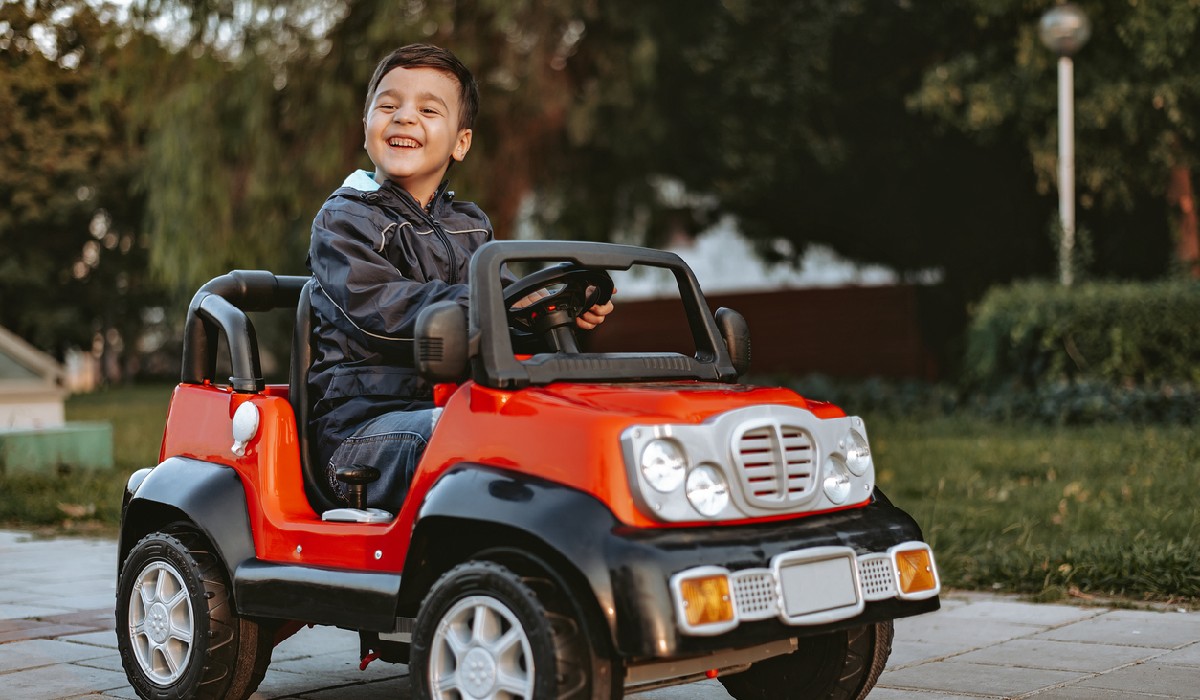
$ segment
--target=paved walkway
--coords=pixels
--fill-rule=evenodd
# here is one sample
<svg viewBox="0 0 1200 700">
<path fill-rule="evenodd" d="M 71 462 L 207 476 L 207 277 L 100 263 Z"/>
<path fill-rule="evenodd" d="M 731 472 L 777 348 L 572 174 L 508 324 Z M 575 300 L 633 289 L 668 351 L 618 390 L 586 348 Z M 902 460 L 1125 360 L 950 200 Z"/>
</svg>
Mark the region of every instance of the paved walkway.
<svg viewBox="0 0 1200 700">
<path fill-rule="evenodd" d="M 1024 603 L 1008 597 L 953 593 L 943 597 L 943 609 L 934 614 L 897 621 L 894 653 L 871 700 L 947 700 L 973 698 L 1028 698 L 1068 700 L 1131 698 L 1200 698 L 1200 612 L 1160 612 Z M 113 631 L 115 543 L 110 540 L 70 538 L 39 539 L 27 533 L 0 530 L 0 700 L 24 700 L 136 698 L 121 669 Z M 343 630 L 322 627 L 303 631 L 279 646 L 256 699 L 291 698 L 309 700 L 409 699 L 407 667 L 375 662 L 363 673 L 357 669 L 357 635 Z M 715 680 L 639 694 L 639 700 L 728 700 L 728 696 Z"/>
</svg>

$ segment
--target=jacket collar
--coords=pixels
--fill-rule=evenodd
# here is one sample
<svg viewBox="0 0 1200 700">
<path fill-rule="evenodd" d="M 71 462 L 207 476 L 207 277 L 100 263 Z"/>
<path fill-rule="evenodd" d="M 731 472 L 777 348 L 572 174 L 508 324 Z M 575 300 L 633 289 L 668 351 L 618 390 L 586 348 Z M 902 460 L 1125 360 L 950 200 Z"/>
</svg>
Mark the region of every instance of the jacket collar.
<svg viewBox="0 0 1200 700">
<path fill-rule="evenodd" d="M 364 170 L 358 170 L 348 175 L 341 188 L 353 190 L 368 201 L 377 201 L 382 194 L 384 204 L 395 206 L 403 205 L 406 209 L 411 209 L 427 216 L 437 216 L 440 206 L 454 197 L 453 192 L 448 192 L 449 181 L 444 179 L 436 191 L 427 209 L 421 206 L 410 193 L 391 181 L 386 182 L 382 185 L 376 182 L 372 174 Z M 372 197 L 365 196 L 373 193 L 380 193 Z"/>
</svg>

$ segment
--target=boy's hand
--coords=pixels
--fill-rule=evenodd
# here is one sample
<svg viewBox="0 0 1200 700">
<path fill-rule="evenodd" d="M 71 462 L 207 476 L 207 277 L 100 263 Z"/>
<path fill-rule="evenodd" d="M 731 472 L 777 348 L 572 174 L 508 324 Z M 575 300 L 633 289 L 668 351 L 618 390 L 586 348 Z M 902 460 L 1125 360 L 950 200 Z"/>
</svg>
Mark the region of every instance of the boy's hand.
<svg viewBox="0 0 1200 700">
<path fill-rule="evenodd" d="M 605 321 L 606 316 L 613 311 L 614 305 L 611 299 L 603 305 L 594 305 L 575 319 L 577 327 L 583 330 L 592 330 Z M 588 292 L 589 296 L 592 292 L 593 288 L 589 287 Z M 617 291 L 614 288 L 613 293 Z"/>
</svg>

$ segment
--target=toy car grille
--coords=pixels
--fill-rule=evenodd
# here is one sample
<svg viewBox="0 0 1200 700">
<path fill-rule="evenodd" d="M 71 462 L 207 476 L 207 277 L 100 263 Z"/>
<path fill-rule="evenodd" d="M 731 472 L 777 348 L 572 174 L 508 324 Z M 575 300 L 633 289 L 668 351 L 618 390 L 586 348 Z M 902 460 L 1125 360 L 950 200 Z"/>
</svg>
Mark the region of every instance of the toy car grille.
<svg viewBox="0 0 1200 700">
<path fill-rule="evenodd" d="M 896 597 L 895 577 L 890 556 L 886 554 L 876 554 L 858 558 L 860 578 L 864 599 L 870 601 Z"/>
<path fill-rule="evenodd" d="M 782 425 L 767 425 L 743 431 L 734 442 L 734 455 L 746 497 L 752 504 L 764 507 L 784 507 L 809 498 L 813 492 L 816 468 L 813 441 L 809 432 L 797 427 Z"/>
<path fill-rule="evenodd" d="M 777 602 L 779 595 L 772 572 L 767 569 L 749 569 L 734 573 L 730 576 L 735 603 L 739 618 L 743 620 L 753 620 L 770 618 L 777 614 Z"/>
</svg>

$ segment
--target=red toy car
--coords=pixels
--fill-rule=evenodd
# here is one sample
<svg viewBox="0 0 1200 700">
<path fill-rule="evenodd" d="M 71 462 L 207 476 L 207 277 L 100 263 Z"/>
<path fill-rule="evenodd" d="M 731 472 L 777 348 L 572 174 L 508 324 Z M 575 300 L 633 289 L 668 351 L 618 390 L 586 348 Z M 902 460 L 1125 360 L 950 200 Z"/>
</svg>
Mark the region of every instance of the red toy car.
<svg viewBox="0 0 1200 700">
<path fill-rule="evenodd" d="M 782 389 L 737 384 L 750 359 L 745 321 L 732 310 L 710 313 L 691 270 L 674 254 L 628 246 L 562 242 L 493 242 L 472 259 L 470 315 L 453 303 L 431 306 L 420 316 L 413 349 L 417 368 L 434 383 L 441 414 L 401 511 L 395 514 L 362 508 L 360 487 L 375 475 L 369 464 L 340 474 L 355 502 L 345 508 L 308 455 L 306 370 L 311 357 L 307 278 L 238 271 L 216 278 L 196 293 L 188 312 L 182 378 L 171 401 L 158 465 L 133 474 L 126 489 L 121 529 L 116 614 L 122 665 L 143 698 L 246 698 L 265 675 L 273 645 L 309 623 L 360 631 L 363 658 L 408 663 L 416 696 L 443 698 L 616 698 L 632 691 L 717 676 L 735 698 L 858 698 L 871 690 L 891 650 L 892 619 L 937 610 L 940 585 L 932 553 L 915 522 L 878 492 L 864 423 L 834 407 Z M 666 269 L 675 277 L 697 352 L 579 353 L 572 318 L 612 291 L 609 272 L 637 265 Z M 297 307 L 290 386 L 263 384 L 256 335 L 245 312 Z M 502 289 L 502 264 L 558 262 Z M 227 343 L 233 375 L 227 385 L 214 382 L 220 337 Z M 516 356 L 513 345 L 540 340 L 550 351 Z M 512 303 L 539 288 L 550 294 L 522 310 Z"/>
</svg>

